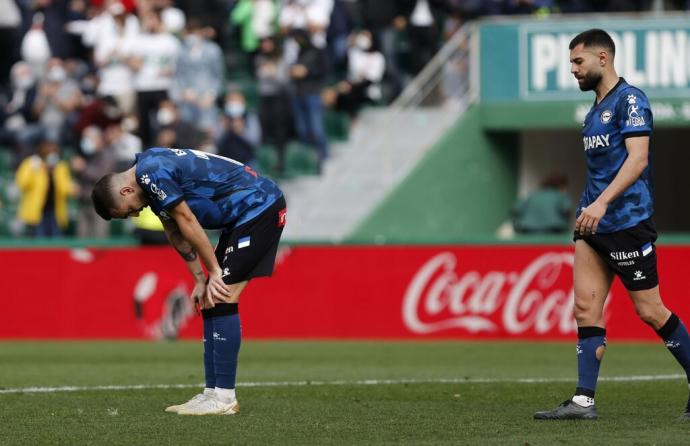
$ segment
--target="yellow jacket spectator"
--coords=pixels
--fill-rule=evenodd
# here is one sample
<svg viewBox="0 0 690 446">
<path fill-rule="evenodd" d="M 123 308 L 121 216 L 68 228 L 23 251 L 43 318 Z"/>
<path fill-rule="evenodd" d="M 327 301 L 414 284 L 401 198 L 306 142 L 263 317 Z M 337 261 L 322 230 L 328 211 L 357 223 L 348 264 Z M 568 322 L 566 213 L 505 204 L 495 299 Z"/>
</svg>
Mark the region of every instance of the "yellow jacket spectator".
<svg viewBox="0 0 690 446">
<path fill-rule="evenodd" d="M 26 225 L 26 234 L 33 236 L 59 236 L 68 223 L 67 199 L 74 193 L 74 187 L 67 162 L 59 160 L 57 143 L 49 142 L 42 142 L 37 155 L 30 156 L 23 160 L 16 173 L 15 181 L 21 192 L 18 214 L 19 219 Z"/>
</svg>

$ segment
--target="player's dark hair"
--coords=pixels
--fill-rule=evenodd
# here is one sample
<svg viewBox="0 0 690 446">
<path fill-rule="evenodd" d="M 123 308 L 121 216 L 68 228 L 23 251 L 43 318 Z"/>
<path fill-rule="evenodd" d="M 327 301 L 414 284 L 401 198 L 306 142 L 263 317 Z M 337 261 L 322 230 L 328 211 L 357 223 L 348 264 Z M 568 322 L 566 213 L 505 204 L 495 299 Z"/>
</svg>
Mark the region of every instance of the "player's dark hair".
<svg viewBox="0 0 690 446">
<path fill-rule="evenodd" d="M 91 197 L 95 211 L 99 216 L 105 220 L 111 220 L 110 209 L 115 208 L 117 204 L 115 202 L 115 187 L 116 183 L 115 178 L 117 174 L 113 173 L 109 173 L 102 177 L 95 185 L 91 193 Z"/>
<path fill-rule="evenodd" d="M 579 34 L 572 39 L 569 45 L 570 50 L 574 49 L 577 45 L 581 44 L 585 47 L 602 47 L 608 50 L 612 56 L 615 55 L 615 43 L 609 34 L 604 30 L 594 28 L 596 29 L 590 29 Z"/>
</svg>

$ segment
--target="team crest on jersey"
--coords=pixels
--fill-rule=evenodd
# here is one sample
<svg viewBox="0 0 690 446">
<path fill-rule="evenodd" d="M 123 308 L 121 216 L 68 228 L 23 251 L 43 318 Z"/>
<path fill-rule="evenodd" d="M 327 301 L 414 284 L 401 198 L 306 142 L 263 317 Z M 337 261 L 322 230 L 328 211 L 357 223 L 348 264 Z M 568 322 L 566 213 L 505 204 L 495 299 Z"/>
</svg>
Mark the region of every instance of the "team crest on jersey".
<svg viewBox="0 0 690 446">
<path fill-rule="evenodd" d="M 636 104 L 637 99 L 635 95 L 631 94 L 627 96 L 627 102 L 630 104 Z"/>
<path fill-rule="evenodd" d="M 605 111 L 601 113 L 600 119 L 602 124 L 608 124 L 611 120 L 613 116 L 613 113 L 609 110 L 605 110 Z"/>
<path fill-rule="evenodd" d="M 143 174 L 140 178 L 141 183 L 148 185 L 150 183 L 150 179 L 148 175 L 149 174 Z"/>
</svg>

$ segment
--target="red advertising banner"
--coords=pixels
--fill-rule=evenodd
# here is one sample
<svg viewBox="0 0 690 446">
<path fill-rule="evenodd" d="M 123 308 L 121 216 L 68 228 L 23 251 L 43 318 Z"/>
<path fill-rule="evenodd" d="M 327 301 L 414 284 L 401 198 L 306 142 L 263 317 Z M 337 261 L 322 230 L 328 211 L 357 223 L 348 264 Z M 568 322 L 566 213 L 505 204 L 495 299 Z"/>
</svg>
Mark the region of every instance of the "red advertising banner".
<svg viewBox="0 0 690 446">
<path fill-rule="evenodd" d="M 243 294 L 240 305 L 244 336 L 250 338 L 339 339 L 492 339 L 573 340 L 577 330 L 572 314 L 573 300 L 572 277 L 573 253 L 571 246 L 498 246 L 366 246 L 288 247 L 280 250 L 274 277 L 254 280 Z M 191 277 L 177 253 L 169 247 L 125 249 L 33 249 L 0 251 L 0 339 L 82 338 L 200 338 L 202 325 L 187 297 L 192 287 Z M 690 270 L 690 246 L 659 247 L 661 292 L 666 305 L 684 319 L 690 321 L 684 272 Z M 616 279 L 606 309 L 608 337 L 612 339 L 657 340 L 653 331 L 639 321 L 623 287 Z"/>
</svg>

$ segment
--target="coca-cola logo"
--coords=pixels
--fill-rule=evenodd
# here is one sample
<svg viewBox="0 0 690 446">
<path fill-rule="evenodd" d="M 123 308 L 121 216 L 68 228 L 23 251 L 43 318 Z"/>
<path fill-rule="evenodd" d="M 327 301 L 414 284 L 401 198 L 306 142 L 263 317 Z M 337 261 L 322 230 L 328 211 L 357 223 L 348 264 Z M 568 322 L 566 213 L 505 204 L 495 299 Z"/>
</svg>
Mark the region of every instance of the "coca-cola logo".
<svg viewBox="0 0 690 446">
<path fill-rule="evenodd" d="M 415 275 L 406 291 L 402 308 L 402 317 L 407 328 L 415 333 L 426 334 L 452 329 L 463 329 L 471 333 L 485 332 L 489 334 L 519 334 L 529 332 L 540 334 L 555 331 L 560 334 L 577 333 L 577 326 L 573 316 L 574 294 L 572 286 L 572 271 L 574 256 L 572 252 L 548 252 L 535 257 L 522 271 L 489 271 L 483 274 L 475 270 L 457 271 L 458 261 L 454 253 L 442 252 L 428 260 Z"/>
</svg>

